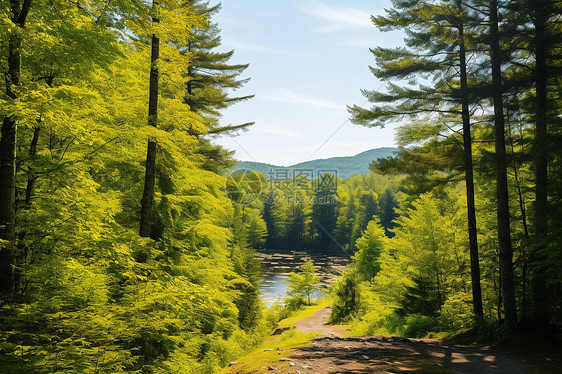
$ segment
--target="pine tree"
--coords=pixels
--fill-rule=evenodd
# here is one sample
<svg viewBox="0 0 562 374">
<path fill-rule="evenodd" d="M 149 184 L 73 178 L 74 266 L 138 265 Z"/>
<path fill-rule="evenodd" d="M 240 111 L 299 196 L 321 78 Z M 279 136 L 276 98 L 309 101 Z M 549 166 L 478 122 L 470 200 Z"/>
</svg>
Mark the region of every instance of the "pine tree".
<svg viewBox="0 0 562 374">
<path fill-rule="evenodd" d="M 311 304 L 311 296 L 318 288 L 318 284 L 321 278 L 320 276 L 314 275 L 317 270 L 312 260 L 308 260 L 300 266 L 300 273 L 291 272 L 288 279 L 284 282 L 289 286 L 288 294 L 292 296 L 298 296 L 306 298 L 307 302 L 307 306 Z"/>
<path fill-rule="evenodd" d="M 533 319 L 537 324 L 549 320 L 549 313 L 547 285 L 547 278 L 546 273 L 542 267 L 545 263 L 546 258 L 544 254 L 548 242 L 549 228 L 549 183 L 549 159 L 554 152 L 552 141 L 552 126 L 555 122 L 556 110 L 556 80 L 559 75 L 558 71 L 561 62 L 556 50 L 561 46 L 558 36 L 559 30 L 556 24 L 562 12 L 562 8 L 560 2 L 546 1 L 532 1 L 522 0 L 513 3 L 505 4 L 509 15 L 514 15 L 509 21 L 523 26 L 518 35 L 518 47 L 526 52 L 517 62 L 519 68 L 518 75 L 524 77 L 524 83 L 532 82 L 532 86 L 522 86 L 529 91 L 528 101 L 524 110 L 530 115 L 530 119 L 534 124 L 533 159 L 535 175 L 535 196 L 534 209 L 535 213 L 533 221 L 535 242 L 531 257 L 531 271 L 533 275 L 533 290 L 534 296 Z M 534 64 L 523 58 L 531 56 Z"/>
<path fill-rule="evenodd" d="M 254 123 L 248 123 L 223 126 L 219 124 L 222 109 L 226 108 L 235 103 L 251 99 L 254 95 L 234 97 L 229 96 L 229 90 L 235 90 L 241 88 L 249 79 L 236 80 L 247 68 L 249 64 L 228 64 L 235 51 L 222 52 L 216 51 L 221 45 L 220 29 L 217 24 L 212 23 L 212 16 L 220 11 L 220 4 L 211 6 L 208 1 L 196 0 L 189 0 L 196 12 L 207 20 L 207 24 L 203 27 L 192 27 L 190 35 L 190 39 L 184 48 L 192 57 L 187 73 L 188 77 L 185 100 L 193 112 L 201 113 L 206 119 L 207 134 L 216 134 L 243 129 Z"/>
<path fill-rule="evenodd" d="M 467 30 L 469 19 L 467 9 L 461 1 L 444 1 L 437 3 L 423 1 L 395 2 L 395 8 L 388 11 L 388 16 L 373 17 L 374 22 L 382 30 L 409 29 L 405 41 L 409 49 L 401 48 L 394 49 L 378 48 L 372 50 L 377 62 L 377 67 L 372 68 L 373 73 L 382 80 L 399 79 L 418 79 L 424 75 L 433 78 L 433 84 L 429 86 L 423 81 L 414 82 L 408 81 L 401 86 L 390 82 L 388 93 L 384 93 L 364 90 L 363 94 L 372 102 L 383 103 L 370 109 L 365 109 L 355 106 L 350 108 L 353 122 L 369 127 L 384 126 L 385 122 L 399 118 L 413 118 L 416 122 L 411 126 L 406 126 L 402 133 L 404 145 L 444 136 L 454 138 L 456 131 L 451 129 L 456 125 L 458 116 L 462 119 L 462 145 L 467 198 L 468 234 L 470 241 L 471 266 L 473 278 L 474 313 L 479 318 L 483 317 L 474 195 L 472 145 L 466 56 L 468 43 Z M 437 177 L 446 182 L 452 174 L 442 174 Z M 419 123 L 419 116 L 425 116 L 426 123 Z M 402 151 L 404 157 L 414 152 Z M 423 163 L 419 159 L 417 164 Z"/>
<path fill-rule="evenodd" d="M 399 206 L 393 193 L 391 189 L 387 188 L 384 193 L 380 199 L 381 209 L 381 224 L 385 231 L 385 235 L 390 238 L 394 237 L 394 233 L 391 231 L 395 225 L 394 221 L 398 216 L 396 210 Z"/>
<path fill-rule="evenodd" d="M 364 280 L 369 280 L 375 277 L 380 270 L 380 266 L 379 259 L 386 243 L 385 241 L 386 237 L 381 226 L 374 221 L 370 221 L 362 236 L 357 240 L 356 245 L 358 249 L 354 256 L 354 258 L 357 268 L 357 272 L 361 275 Z"/>
<path fill-rule="evenodd" d="M 498 11 L 498 0 L 491 0 L 489 4 L 490 42 L 490 57 L 492 68 L 492 97 L 494 112 L 495 167 L 498 237 L 500 262 L 506 326 L 513 328 L 517 322 L 517 311 L 515 297 L 515 289 L 513 269 L 513 253 L 510 229 L 509 198 L 507 175 L 507 165 L 505 141 L 505 124 L 503 104 L 502 58 L 500 46 Z"/>
<path fill-rule="evenodd" d="M 336 204 L 336 200 L 334 188 L 324 183 L 325 179 L 331 178 L 335 178 L 335 176 L 326 174 L 319 176 L 314 184 L 317 186 L 312 197 L 313 197 L 312 211 L 311 216 L 312 228 L 314 232 L 314 243 L 315 247 L 325 250 L 334 246 L 332 234 L 335 228 L 337 219 L 335 211 Z"/>
</svg>

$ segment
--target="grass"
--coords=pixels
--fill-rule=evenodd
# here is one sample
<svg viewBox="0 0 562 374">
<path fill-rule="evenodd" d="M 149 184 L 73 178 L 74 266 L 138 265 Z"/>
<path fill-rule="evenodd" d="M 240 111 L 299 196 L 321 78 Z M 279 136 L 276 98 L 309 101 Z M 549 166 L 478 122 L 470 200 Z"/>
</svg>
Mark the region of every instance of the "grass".
<svg viewBox="0 0 562 374">
<path fill-rule="evenodd" d="M 220 374 L 262 373 L 269 372 L 268 367 L 273 365 L 279 369 L 288 368 L 290 364 L 288 361 L 280 361 L 281 358 L 288 358 L 297 349 L 309 343 L 316 334 L 305 334 L 292 329 L 279 335 L 271 336 L 266 339 L 258 348 L 231 367 L 224 368 Z"/>
<path fill-rule="evenodd" d="M 288 361 L 279 361 L 280 359 L 290 357 L 293 352 L 309 343 L 317 334 L 313 333 L 307 334 L 302 333 L 294 329 L 290 329 L 279 335 L 268 336 L 261 345 L 252 352 L 238 361 L 235 365 L 222 369 L 221 374 L 263 373 L 269 372 L 268 367 L 275 366 L 280 370 L 288 368 L 290 365 Z M 316 304 L 307 306 L 297 311 L 290 317 L 278 322 L 278 327 L 293 327 L 297 322 L 314 314 L 330 305 L 330 300 L 321 300 Z"/>
<path fill-rule="evenodd" d="M 294 326 L 299 321 L 307 317 L 311 316 L 317 312 L 331 305 L 330 300 L 320 301 L 319 303 L 304 307 L 303 309 L 297 311 L 290 317 L 285 319 L 278 322 L 278 327 L 287 327 Z"/>
</svg>

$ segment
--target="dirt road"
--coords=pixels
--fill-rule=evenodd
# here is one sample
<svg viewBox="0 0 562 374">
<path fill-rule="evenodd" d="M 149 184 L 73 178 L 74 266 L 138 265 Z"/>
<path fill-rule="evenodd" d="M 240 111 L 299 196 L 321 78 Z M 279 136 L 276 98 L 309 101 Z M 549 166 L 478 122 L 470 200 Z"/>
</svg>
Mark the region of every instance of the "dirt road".
<svg viewBox="0 0 562 374">
<path fill-rule="evenodd" d="M 329 306 L 297 323 L 296 329 L 305 333 L 317 332 L 325 336 L 316 338 L 308 345 L 294 352 L 289 359 L 290 366 L 280 365 L 274 372 L 283 373 L 398 373 L 402 372 L 415 373 L 499 373 L 512 374 L 523 373 L 516 362 L 506 355 L 487 347 L 462 346 L 458 345 L 444 346 L 437 340 L 428 340 L 382 337 L 364 337 L 344 338 L 346 329 L 324 325 L 329 317 L 331 311 Z"/>
<path fill-rule="evenodd" d="M 347 330 L 342 327 L 325 325 L 330 317 L 331 311 L 331 307 L 329 306 L 322 309 L 314 314 L 299 321 L 295 324 L 295 328 L 299 331 L 305 333 L 318 333 L 328 337 L 342 337 L 346 335 Z"/>
<path fill-rule="evenodd" d="M 276 371 L 282 373 L 400 373 L 466 373 L 471 374 L 490 373 L 513 374 L 523 373 L 515 361 L 501 353 L 485 347 L 459 346 L 442 346 L 438 342 L 397 338 L 373 337 L 337 338 L 321 337 L 314 340 L 308 345 L 293 353 L 290 358 L 291 364 L 288 368 Z"/>
</svg>

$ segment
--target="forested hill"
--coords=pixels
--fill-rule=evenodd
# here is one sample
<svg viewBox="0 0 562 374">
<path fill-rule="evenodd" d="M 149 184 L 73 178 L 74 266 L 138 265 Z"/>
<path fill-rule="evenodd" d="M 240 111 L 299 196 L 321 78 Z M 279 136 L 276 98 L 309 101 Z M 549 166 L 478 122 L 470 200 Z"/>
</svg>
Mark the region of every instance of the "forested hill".
<svg viewBox="0 0 562 374">
<path fill-rule="evenodd" d="M 354 174 L 361 175 L 369 173 L 369 165 L 371 161 L 393 155 L 397 150 L 397 148 L 389 147 L 383 147 L 369 150 L 358 154 L 354 156 L 342 157 L 335 157 L 324 159 L 319 159 L 308 161 L 285 167 L 265 163 L 248 161 L 239 161 L 232 169 L 246 169 L 259 172 L 267 176 L 272 170 L 289 169 L 317 169 L 336 170 L 339 177 L 346 178 Z"/>
</svg>

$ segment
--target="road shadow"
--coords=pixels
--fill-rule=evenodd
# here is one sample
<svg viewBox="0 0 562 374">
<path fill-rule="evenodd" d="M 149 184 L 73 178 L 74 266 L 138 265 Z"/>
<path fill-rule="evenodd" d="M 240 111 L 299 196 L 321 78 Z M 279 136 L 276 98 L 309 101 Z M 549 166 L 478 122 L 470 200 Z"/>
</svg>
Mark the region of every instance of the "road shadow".
<svg viewBox="0 0 562 374">
<path fill-rule="evenodd" d="M 505 354 L 486 347 L 479 347 L 454 345 L 446 346 L 434 341 L 413 340 L 398 338 L 370 337 L 372 338 L 319 338 L 294 353 L 291 357 L 294 363 L 293 374 L 297 370 L 302 373 L 400 373 L 404 372 L 413 373 L 499 373 L 512 374 L 523 373 L 517 363 Z"/>
</svg>

